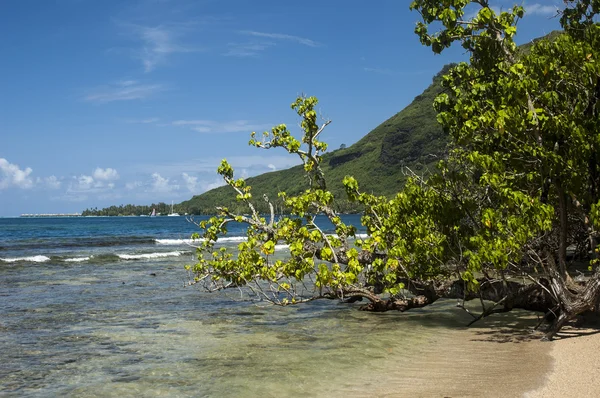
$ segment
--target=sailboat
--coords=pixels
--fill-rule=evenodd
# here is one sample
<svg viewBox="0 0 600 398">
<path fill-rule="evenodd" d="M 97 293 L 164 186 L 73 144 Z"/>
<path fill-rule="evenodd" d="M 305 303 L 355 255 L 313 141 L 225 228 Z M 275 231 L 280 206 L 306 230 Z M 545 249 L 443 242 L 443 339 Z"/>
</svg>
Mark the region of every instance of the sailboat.
<svg viewBox="0 0 600 398">
<path fill-rule="evenodd" d="M 151 212 L 150 217 L 156 217 L 156 212 L 154 208 L 153 207 L 152 214 Z"/>
<path fill-rule="evenodd" d="M 173 209 L 173 202 L 172 200 L 171 211 L 168 215 L 169 216 L 179 216 L 179 214 L 174 212 Z"/>
</svg>

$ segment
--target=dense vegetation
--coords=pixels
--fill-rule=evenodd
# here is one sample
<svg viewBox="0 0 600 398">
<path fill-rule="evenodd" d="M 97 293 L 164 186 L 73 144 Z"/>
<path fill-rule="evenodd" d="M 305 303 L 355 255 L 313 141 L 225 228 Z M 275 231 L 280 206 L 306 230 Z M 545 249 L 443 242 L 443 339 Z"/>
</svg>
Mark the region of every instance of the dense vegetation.
<svg viewBox="0 0 600 398">
<path fill-rule="evenodd" d="M 166 215 L 171 212 L 171 205 L 163 202 L 156 203 L 158 204 L 144 205 L 133 205 L 131 204 L 115 206 L 115 205 L 101 209 L 95 208 L 86 209 L 82 212 L 82 216 L 150 216 L 154 208 L 157 215 Z M 182 208 L 177 203 L 174 207 L 174 212 L 180 212 Z"/>
<path fill-rule="evenodd" d="M 316 97 L 299 97 L 291 106 L 302 119 L 303 136 L 297 140 L 283 124 L 260 136 L 253 135 L 250 144 L 263 149 L 282 148 L 299 156 L 308 188 L 296 195 L 282 191 L 279 196 L 291 216 L 276 219 L 273 202 L 267 204 L 271 213 L 264 217 L 256 206 L 263 198 L 253 199 L 253 188 L 243 179 L 235 179 L 232 167 L 224 160 L 218 170 L 239 204 L 245 205 L 242 213 L 222 205 L 217 216 L 199 224 L 202 230 L 197 264 L 188 267 L 192 284 L 202 283 L 210 290 L 238 288 L 254 297 L 284 306 L 318 299 L 367 300 L 363 308 L 370 311 L 405 310 L 427 306 L 442 298 L 480 301 L 481 311 L 473 320 L 517 308 L 544 312 L 551 324 L 545 337 L 551 339 L 566 322 L 581 314 L 598 311 L 600 297 L 599 235 L 600 213 L 600 25 L 594 21 L 600 10 L 600 0 L 566 0 L 561 20 L 565 32 L 553 41 L 540 40 L 527 52 L 519 51 L 513 40 L 525 11 L 520 5 L 496 14 L 486 0 L 414 0 L 409 7 L 419 12 L 422 20 L 415 30 L 422 43 L 437 54 L 458 42 L 470 55 L 470 62 L 451 67 L 442 77 L 444 91 L 434 99 L 437 118 L 449 138 L 448 156 L 437 163 L 438 172 L 424 177 L 412 175 L 394 197 L 376 196 L 363 188 L 374 179 L 370 173 L 362 186 L 354 176 L 342 179 L 348 200 L 365 208 L 361 221 L 369 235 L 357 240 L 355 228 L 344 224 L 336 211 L 336 197 L 325 173 L 334 172 L 319 136 L 329 123 L 317 124 Z M 248 239 L 234 251 L 216 246 L 231 222 L 248 224 Z M 567 256 L 567 248 L 574 248 L 577 256 L 590 262 L 587 273 L 573 279 L 574 270 Z M 336 235 L 326 235 L 315 222 L 314 214 L 324 214 L 336 228 Z M 289 256 L 273 256 L 281 243 L 289 247 Z M 381 148 L 371 150 L 388 162 L 393 162 Z"/>
</svg>

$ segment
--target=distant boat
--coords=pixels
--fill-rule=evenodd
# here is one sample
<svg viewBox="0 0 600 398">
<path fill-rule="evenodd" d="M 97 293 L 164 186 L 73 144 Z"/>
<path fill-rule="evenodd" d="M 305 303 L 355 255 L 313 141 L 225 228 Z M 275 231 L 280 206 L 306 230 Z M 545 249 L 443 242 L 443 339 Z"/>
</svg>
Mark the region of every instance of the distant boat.
<svg viewBox="0 0 600 398">
<path fill-rule="evenodd" d="M 155 217 L 156 216 L 156 212 L 154 208 L 153 207 L 152 213 L 150 215 L 151 217 Z"/>
<path fill-rule="evenodd" d="M 173 202 L 172 200 L 171 212 L 167 215 L 170 216 L 180 216 L 179 214 L 174 212 L 173 209 Z"/>
</svg>

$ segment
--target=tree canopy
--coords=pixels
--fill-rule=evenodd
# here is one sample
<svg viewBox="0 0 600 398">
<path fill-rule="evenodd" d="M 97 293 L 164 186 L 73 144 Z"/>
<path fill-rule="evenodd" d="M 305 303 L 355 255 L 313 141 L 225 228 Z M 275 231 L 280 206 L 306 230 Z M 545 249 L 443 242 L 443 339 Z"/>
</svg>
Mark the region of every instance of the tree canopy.
<svg viewBox="0 0 600 398">
<path fill-rule="evenodd" d="M 600 272 L 597 241 L 600 224 L 600 27 L 594 20 L 600 9 L 600 0 L 566 1 L 560 19 L 565 32 L 552 40 L 537 41 L 528 52 L 520 52 L 514 42 L 518 22 L 526 11 L 520 6 L 498 13 L 484 0 L 414 0 L 409 7 L 422 17 L 415 30 L 421 42 L 437 54 L 457 43 L 469 52 L 470 60 L 452 67 L 443 77 L 443 92 L 433 101 L 438 121 L 451 141 L 447 158 L 437 164 L 439 172 L 426 178 L 413 175 L 392 199 L 362 192 L 358 181 L 350 176 L 344 178 L 347 199 L 365 208 L 361 221 L 367 231 L 367 237 L 357 237 L 355 227 L 344 224 L 333 205 L 338 198 L 329 191 L 322 167 L 322 156 L 328 146 L 318 138 L 330 121 L 318 122 L 315 97 L 299 97 L 291 106 L 301 118 L 302 137 L 296 139 L 283 124 L 261 135 L 252 134 L 250 144 L 262 149 L 281 148 L 300 157 L 309 180 L 309 189 L 296 196 L 279 193 L 290 215 L 276 220 L 271 198 L 258 198 L 271 208 L 266 216 L 257 211 L 251 188 L 243 179 L 235 179 L 232 167 L 224 160 L 217 171 L 247 207 L 246 216 L 221 207 L 218 216 L 200 224 L 198 263 L 188 268 L 192 274 L 191 284 L 201 282 L 211 290 L 239 287 L 276 304 L 287 305 L 325 298 L 353 301 L 367 299 L 366 311 L 407 310 L 428 305 L 441 298 L 479 299 L 483 308 L 474 321 L 497 312 L 520 308 L 544 312 L 552 322 L 545 337 L 552 338 L 565 323 L 579 314 L 597 310 L 600 298 Z M 231 222 L 247 223 L 249 236 L 234 252 L 216 244 Z M 567 254 L 571 253 L 590 262 L 585 276 L 577 275 Z M 316 214 L 324 214 L 335 227 L 336 235 L 326 234 L 315 222 Z M 289 246 L 289 256 L 273 256 L 279 243 Z"/>
</svg>

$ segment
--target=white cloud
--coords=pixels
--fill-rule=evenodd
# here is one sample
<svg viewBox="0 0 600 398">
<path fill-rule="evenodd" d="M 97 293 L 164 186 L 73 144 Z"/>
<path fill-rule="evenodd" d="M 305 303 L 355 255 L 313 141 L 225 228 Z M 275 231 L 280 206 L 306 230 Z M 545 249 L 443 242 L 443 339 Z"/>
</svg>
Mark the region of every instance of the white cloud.
<svg viewBox="0 0 600 398">
<path fill-rule="evenodd" d="M 260 37 L 272 39 L 276 40 L 280 40 L 293 41 L 306 46 L 313 47 L 317 47 L 321 46 L 321 44 L 313 40 L 297 36 L 285 34 L 277 33 L 269 33 L 253 31 L 241 31 L 240 33 L 256 37 Z"/>
<path fill-rule="evenodd" d="M 153 173 L 151 177 L 152 177 L 151 190 L 154 192 L 166 193 L 174 191 L 179 189 L 179 185 L 174 184 L 170 184 L 170 179 L 162 177 L 159 173 Z"/>
<path fill-rule="evenodd" d="M 33 187 L 33 181 L 30 175 L 33 171 L 29 166 L 23 170 L 17 165 L 9 163 L 6 159 L 0 157 L 0 189 L 4 189 L 13 186 L 24 189 L 28 189 Z"/>
<path fill-rule="evenodd" d="M 532 4 L 525 4 L 524 7 L 527 15 L 554 16 L 558 14 L 558 7 L 554 5 L 543 5 L 539 3 Z"/>
<path fill-rule="evenodd" d="M 162 196 L 160 200 L 183 199 L 189 198 L 190 194 L 199 194 L 225 184 L 222 178 L 215 171 L 223 158 L 216 157 L 205 157 L 174 163 L 141 163 L 128 168 L 128 172 L 141 175 L 146 175 L 147 179 L 124 182 L 122 189 L 123 196 L 142 203 L 156 201 Z M 285 169 L 292 166 L 298 165 L 300 161 L 297 156 L 289 155 L 269 155 L 268 151 L 254 151 L 260 153 L 250 156 L 232 156 L 227 159 L 235 169 L 235 178 L 255 176 L 267 172 Z M 157 170 L 152 175 L 146 174 L 148 170 Z M 118 185 L 115 192 L 119 192 Z"/>
<path fill-rule="evenodd" d="M 120 25 L 126 30 L 127 34 L 132 35 L 134 39 L 141 42 L 141 47 L 133 51 L 133 56 L 142 62 L 145 72 L 151 72 L 157 67 L 166 63 L 169 56 L 178 53 L 187 53 L 201 51 L 197 48 L 183 45 L 179 43 L 180 38 L 188 32 L 189 28 L 189 24 L 180 24 L 149 26 L 130 24 L 125 23 Z"/>
<path fill-rule="evenodd" d="M 198 178 L 190 175 L 184 172 L 183 174 L 182 172 L 182 176 L 187 188 L 190 192 L 195 192 L 198 184 Z"/>
<path fill-rule="evenodd" d="M 94 181 L 93 177 L 85 175 L 81 175 L 75 180 L 77 180 L 77 184 L 72 186 L 73 189 L 78 191 L 82 191 L 89 190 L 94 186 Z"/>
<path fill-rule="evenodd" d="M 247 132 L 268 130 L 271 126 L 270 124 L 258 124 L 245 120 L 239 120 L 220 122 L 209 120 L 178 120 L 171 123 L 175 126 L 188 126 L 193 130 L 202 133 L 224 133 Z"/>
<path fill-rule="evenodd" d="M 211 190 L 225 185 L 225 183 L 223 179 L 216 179 L 209 183 L 204 184 L 203 188 L 204 188 L 203 192 Z"/>
<path fill-rule="evenodd" d="M 523 6 L 526 12 L 526 16 L 538 15 L 543 16 L 553 16 L 557 15 L 559 7 L 555 4 L 554 5 L 548 4 L 550 1 L 545 4 L 539 3 L 529 3 L 525 2 Z M 510 0 L 496 0 L 491 2 L 490 8 L 491 8 L 497 16 L 503 11 L 510 11 L 515 3 L 521 3 Z M 467 20 L 474 18 L 482 7 L 478 6 L 474 6 L 472 7 L 468 7 L 464 19 Z"/>
<path fill-rule="evenodd" d="M 142 186 L 143 184 L 142 182 L 138 181 L 132 181 L 134 182 L 129 182 L 125 184 L 125 188 L 128 190 L 133 190 L 138 188 Z"/>
<path fill-rule="evenodd" d="M 93 178 L 97 180 L 110 181 L 119 179 L 119 177 L 118 173 L 115 169 L 109 168 L 104 169 L 97 167 L 99 168 L 96 168 L 93 174 Z"/>
<path fill-rule="evenodd" d="M 119 178 L 118 174 L 115 169 L 109 168 L 103 169 L 97 167 L 91 175 L 85 175 L 73 176 L 66 189 L 63 195 L 55 198 L 56 199 L 74 202 L 86 201 L 92 194 L 95 199 L 115 199 L 121 197 L 119 193 L 115 193 L 117 186 L 111 181 Z M 48 185 L 53 183 L 60 184 L 56 177 L 52 176 L 45 179 Z M 61 185 L 56 185 L 57 188 Z"/>
<path fill-rule="evenodd" d="M 275 45 L 275 43 L 271 42 L 252 42 L 248 43 L 229 43 L 229 50 L 223 54 L 224 56 L 247 57 L 252 57 L 257 55 L 261 52 Z"/>
<path fill-rule="evenodd" d="M 164 90 L 164 86 L 157 84 L 142 84 L 136 81 L 122 81 L 115 84 L 101 87 L 84 97 L 85 100 L 91 102 L 104 103 L 116 101 L 137 100 L 147 99 L 157 93 Z"/>
<path fill-rule="evenodd" d="M 46 184 L 47 187 L 51 189 L 59 189 L 61 185 L 61 183 L 56 176 L 52 175 L 53 176 L 47 177 L 44 180 Z"/>
<path fill-rule="evenodd" d="M 274 166 L 279 170 L 288 168 L 300 164 L 300 157 L 290 154 L 270 155 L 268 151 L 260 151 L 256 150 L 257 155 L 233 156 L 227 157 L 228 162 L 234 167 L 237 176 L 238 172 L 243 168 L 249 170 L 251 175 L 257 175 L 270 170 L 268 166 L 270 164 Z M 143 173 L 150 169 L 160 170 L 163 175 L 172 177 L 180 175 L 184 169 L 189 174 L 194 174 L 203 176 L 212 174 L 216 176 L 216 171 L 223 157 L 208 157 L 197 158 L 182 162 L 154 164 L 144 163 L 138 164 L 132 167 L 130 171 L 134 172 Z"/>
</svg>

